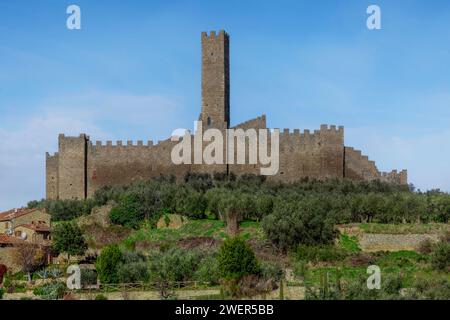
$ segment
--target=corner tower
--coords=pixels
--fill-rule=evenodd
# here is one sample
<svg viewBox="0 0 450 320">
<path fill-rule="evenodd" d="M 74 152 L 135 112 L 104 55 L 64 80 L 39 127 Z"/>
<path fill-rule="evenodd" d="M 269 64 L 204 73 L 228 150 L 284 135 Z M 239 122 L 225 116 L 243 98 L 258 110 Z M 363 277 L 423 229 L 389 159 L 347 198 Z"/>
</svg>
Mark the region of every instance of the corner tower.
<svg viewBox="0 0 450 320">
<path fill-rule="evenodd" d="M 230 123 L 230 87 L 229 64 L 229 36 L 225 31 L 221 30 L 217 35 L 213 30 L 209 35 L 204 31 L 201 36 L 202 50 L 202 105 L 200 119 L 203 123 L 203 128 L 212 128 L 225 129 L 229 127 Z"/>
</svg>

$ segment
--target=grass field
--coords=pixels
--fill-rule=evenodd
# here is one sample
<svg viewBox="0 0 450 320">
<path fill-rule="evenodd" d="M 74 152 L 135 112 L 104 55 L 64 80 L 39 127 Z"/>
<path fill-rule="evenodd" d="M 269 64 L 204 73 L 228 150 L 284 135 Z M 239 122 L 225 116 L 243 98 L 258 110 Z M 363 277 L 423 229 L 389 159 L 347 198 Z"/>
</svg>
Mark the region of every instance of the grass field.
<svg viewBox="0 0 450 320">
<path fill-rule="evenodd" d="M 215 240 L 224 240 L 227 236 L 225 228 L 225 222 L 213 219 L 201 219 L 199 220 L 190 220 L 177 229 L 163 228 L 158 229 L 150 226 L 144 226 L 140 229 L 130 234 L 123 242 L 124 245 L 129 246 L 133 246 L 138 242 L 156 243 L 167 242 L 176 242 L 184 239 L 195 238 L 211 238 Z M 246 240 L 255 239 L 263 239 L 264 235 L 259 222 L 249 221 L 243 221 L 240 225 L 241 236 Z"/>
</svg>

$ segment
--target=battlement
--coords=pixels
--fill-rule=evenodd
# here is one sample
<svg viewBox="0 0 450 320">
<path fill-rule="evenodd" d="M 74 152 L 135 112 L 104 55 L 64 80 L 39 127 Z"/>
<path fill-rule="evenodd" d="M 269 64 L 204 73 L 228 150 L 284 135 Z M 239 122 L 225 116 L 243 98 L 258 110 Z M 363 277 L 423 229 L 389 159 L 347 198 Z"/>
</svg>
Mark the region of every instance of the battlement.
<svg viewBox="0 0 450 320">
<path fill-rule="evenodd" d="M 210 31 L 210 33 L 204 32 L 201 33 L 201 37 L 202 41 L 209 40 L 221 40 L 227 38 L 229 38 L 229 36 L 224 30 L 220 30 L 217 34 L 216 31 Z"/>
<path fill-rule="evenodd" d="M 251 128 L 258 129 L 262 129 L 266 128 L 266 115 L 264 114 L 262 115 L 257 117 L 238 124 L 233 127 L 235 129 L 247 129 Z"/>
<path fill-rule="evenodd" d="M 134 141 L 129 140 L 125 143 L 122 141 L 116 141 L 115 144 L 110 140 L 109 140 L 104 143 L 101 141 L 96 141 L 93 145 L 94 148 L 103 148 L 107 147 L 112 148 L 126 148 L 130 147 L 134 148 L 139 147 L 144 147 L 144 148 L 156 146 L 152 140 L 148 140 L 145 145 L 143 141 L 142 140 Z"/>
<path fill-rule="evenodd" d="M 344 131 L 344 127 L 342 126 L 340 126 L 323 124 L 321 125 L 319 130 L 314 130 L 314 133 L 317 134 L 335 134 L 342 135 L 343 137 Z"/>
<path fill-rule="evenodd" d="M 403 185 L 407 184 L 407 170 L 403 170 L 399 172 L 397 170 L 393 170 L 390 172 L 381 172 L 379 177 L 381 181 L 391 183 L 399 184 Z"/>
<path fill-rule="evenodd" d="M 209 172 L 218 171 L 237 174 L 259 174 L 259 168 L 254 165 L 230 165 L 226 166 L 190 165 L 175 165 L 171 159 L 173 148 L 178 142 L 170 139 L 155 142 L 151 141 L 92 141 L 88 135 L 68 136 L 61 133 L 58 137 L 58 152 L 52 155 L 46 152 L 46 193 L 48 199 L 84 199 L 93 195 L 95 191 L 104 186 L 125 185 L 138 181 L 146 180 L 162 175 L 174 175 L 181 180 L 187 172 Z M 373 161 L 359 150 L 344 146 L 344 126 L 322 124 L 317 130 L 299 129 L 271 129 L 273 136 L 275 130 L 279 133 L 279 169 L 275 175 L 269 177 L 275 181 L 293 182 L 304 177 L 317 179 L 344 178 L 369 181 L 377 179 L 394 183 L 407 184 L 407 171 L 380 172 Z M 224 30 L 201 33 L 201 110 L 199 118 L 205 129 L 213 128 L 222 131 L 230 128 L 230 75 L 229 36 Z M 233 126 L 233 129 L 267 129 L 265 114 Z"/>
<path fill-rule="evenodd" d="M 51 154 L 48 152 L 46 152 L 46 157 L 47 159 L 51 158 L 49 159 L 53 158 L 57 158 L 59 154 L 59 152 L 54 152 L 56 153 Z"/>
<path fill-rule="evenodd" d="M 314 130 L 312 134 L 309 129 L 304 129 L 303 133 L 301 129 L 297 129 L 283 128 L 281 131 L 279 128 L 275 128 L 280 130 L 280 135 L 294 135 L 292 136 L 311 135 L 332 134 L 342 135 L 344 131 L 344 127 L 342 126 L 337 127 L 334 125 L 321 125 L 319 130 Z"/>
</svg>

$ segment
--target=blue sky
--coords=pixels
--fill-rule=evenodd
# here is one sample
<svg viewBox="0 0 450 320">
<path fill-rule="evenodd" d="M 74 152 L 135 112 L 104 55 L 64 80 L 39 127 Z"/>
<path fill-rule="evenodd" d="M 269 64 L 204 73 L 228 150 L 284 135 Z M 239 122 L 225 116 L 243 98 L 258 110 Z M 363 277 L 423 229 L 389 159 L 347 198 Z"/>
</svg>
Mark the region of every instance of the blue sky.
<svg viewBox="0 0 450 320">
<path fill-rule="evenodd" d="M 233 124 L 266 113 L 269 127 L 315 129 L 322 124 L 344 125 L 346 145 L 360 149 L 378 164 L 379 170 L 408 169 L 410 181 L 423 190 L 437 187 L 450 192 L 450 2 L 405 0 L 387 1 L 344 0 L 312 1 L 109 1 L 18 0 L 0 2 L 0 210 L 25 205 L 27 201 L 45 197 L 45 151 L 56 152 L 58 133 L 75 134 L 86 131 L 93 140 L 156 140 L 166 138 L 175 128 L 192 127 L 200 109 L 200 32 L 225 29 L 231 36 L 231 115 Z M 82 14 L 82 30 L 66 29 L 66 8 L 71 4 L 80 5 Z M 366 8 L 371 4 L 380 5 L 382 14 L 382 30 L 368 30 Z"/>
</svg>

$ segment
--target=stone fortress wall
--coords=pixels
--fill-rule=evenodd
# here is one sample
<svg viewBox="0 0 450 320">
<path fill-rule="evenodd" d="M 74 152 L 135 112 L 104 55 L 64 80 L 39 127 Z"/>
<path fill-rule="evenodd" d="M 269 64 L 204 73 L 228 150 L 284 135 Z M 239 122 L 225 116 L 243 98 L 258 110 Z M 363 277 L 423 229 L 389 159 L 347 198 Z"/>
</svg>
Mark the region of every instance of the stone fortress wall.
<svg viewBox="0 0 450 320">
<path fill-rule="evenodd" d="M 238 175 L 247 174 L 259 174 L 259 165 L 247 164 L 202 165 L 194 164 L 174 165 L 171 160 L 171 150 L 176 143 L 168 139 L 155 144 L 151 141 L 124 142 L 118 141 L 114 144 L 110 141 L 93 143 L 88 135 L 82 134 L 78 137 L 70 137 L 60 134 L 58 140 L 58 151 L 54 155 L 46 154 L 46 199 L 84 199 L 92 196 L 96 190 L 104 186 L 125 185 L 163 175 L 172 175 L 181 179 L 188 172 L 226 172 Z M 280 131 L 280 166 L 277 175 L 267 176 L 269 180 L 292 182 L 307 177 L 316 179 L 339 178 L 347 178 L 357 180 L 379 180 L 399 184 L 407 184 L 407 171 L 383 173 L 377 169 L 375 162 L 371 161 L 358 150 L 344 146 L 344 127 L 321 125 L 320 129 L 312 131 L 296 129 L 292 130 L 284 129 Z M 203 124 L 203 129 L 216 128 L 223 131 L 230 128 L 229 37 L 223 30 L 218 33 L 202 33 L 202 106 L 199 119 Z M 244 129 L 266 129 L 266 117 L 263 115 L 232 127 Z"/>
</svg>

